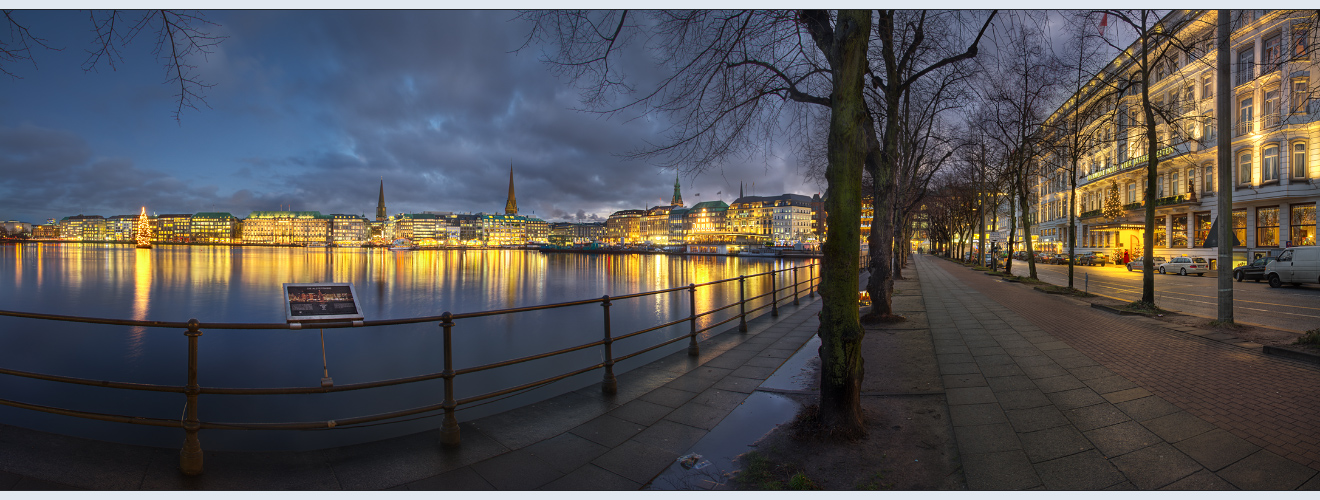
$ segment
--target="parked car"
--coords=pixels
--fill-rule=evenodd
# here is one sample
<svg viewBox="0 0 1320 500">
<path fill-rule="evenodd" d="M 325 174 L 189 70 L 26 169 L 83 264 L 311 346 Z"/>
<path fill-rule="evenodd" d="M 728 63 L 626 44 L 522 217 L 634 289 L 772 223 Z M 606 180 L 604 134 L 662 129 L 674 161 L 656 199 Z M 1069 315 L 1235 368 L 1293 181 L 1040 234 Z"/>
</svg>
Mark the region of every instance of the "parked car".
<svg viewBox="0 0 1320 500">
<path fill-rule="evenodd" d="M 1085 265 L 1092 266 L 1096 265 L 1105 266 L 1108 262 L 1109 256 L 1101 252 L 1092 252 L 1092 253 L 1079 256 L 1078 257 L 1077 265 Z"/>
<path fill-rule="evenodd" d="M 1265 269 L 1267 264 L 1274 261 L 1277 257 L 1271 256 L 1258 259 L 1246 265 L 1237 267 L 1233 269 L 1233 277 L 1240 282 L 1246 279 L 1254 279 L 1254 281 L 1259 282 L 1264 278 Z"/>
<path fill-rule="evenodd" d="M 1143 265 L 1141 257 L 1138 257 L 1134 260 L 1133 260 L 1127 264 L 1127 269 L 1129 272 L 1142 269 Z M 1160 256 L 1155 256 L 1152 260 L 1154 269 L 1158 271 L 1161 265 L 1167 262 L 1165 258 Z"/>
<path fill-rule="evenodd" d="M 1061 265 L 1067 265 L 1070 260 L 1070 256 L 1067 254 L 1055 254 L 1048 263 L 1052 264 Z"/>
<path fill-rule="evenodd" d="M 1284 283 L 1299 285 L 1306 283 L 1320 283 L 1320 247 L 1311 246 L 1309 247 L 1296 247 L 1285 250 L 1272 262 L 1266 264 L 1265 275 L 1271 287 L 1278 288 Z"/>
<path fill-rule="evenodd" d="M 1037 263 L 1047 263 L 1051 261 L 1054 255 L 1055 254 L 1049 253 L 1035 253 L 1035 259 Z"/>
<path fill-rule="evenodd" d="M 1180 275 L 1195 274 L 1202 277 L 1209 269 L 1209 265 L 1206 259 L 1199 257 L 1176 257 L 1171 260 L 1158 266 L 1158 270 L 1161 274 L 1170 273 L 1176 273 Z"/>
</svg>

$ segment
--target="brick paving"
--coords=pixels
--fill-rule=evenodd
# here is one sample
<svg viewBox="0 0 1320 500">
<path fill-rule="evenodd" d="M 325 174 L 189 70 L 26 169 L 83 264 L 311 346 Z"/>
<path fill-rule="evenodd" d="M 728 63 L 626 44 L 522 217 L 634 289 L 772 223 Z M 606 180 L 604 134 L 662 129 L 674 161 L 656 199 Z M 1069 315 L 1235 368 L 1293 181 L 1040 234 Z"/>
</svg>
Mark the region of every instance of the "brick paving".
<svg viewBox="0 0 1320 500">
<path fill-rule="evenodd" d="M 1259 351 L 1218 342 L 1173 329 L 1158 320 L 1099 312 L 1074 299 L 1039 293 L 1024 285 L 1008 283 L 933 257 L 917 258 L 938 362 L 948 390 L 948 401 L 970 489 L 1317 489 L 1320 479 L 1320 367 L 1266 356 Z"/>
</svg>

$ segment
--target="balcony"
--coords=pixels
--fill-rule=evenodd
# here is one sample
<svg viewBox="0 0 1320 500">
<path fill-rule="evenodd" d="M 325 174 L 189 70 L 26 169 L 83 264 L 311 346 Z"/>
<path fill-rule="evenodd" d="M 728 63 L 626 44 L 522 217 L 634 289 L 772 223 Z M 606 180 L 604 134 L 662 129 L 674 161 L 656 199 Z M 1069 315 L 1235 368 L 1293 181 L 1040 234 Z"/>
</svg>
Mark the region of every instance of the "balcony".
<svg viewBox="0 0 1320 500">
<path fill-rule="evenodd" d="M 1264 121 L 1263 130 L 1278 126 L 1280 121 L 1280 114 L 1277 112 L 1266 113 L 1263 117 Z"/>
<path fill-rule="evenodd" d="M 1235 127 L 1236 128 L 1236 132 L 1235 136 L 1243 136 L 1252 133 L 1254 130 L 1254 120 L 1248 120 L 1237 123 Z"/>
<path fill-rule="evenodd" d="M 1175 205 L 1191 201 L 1187 195 L 1177 195 L 1161 198 L 1155 200 L 1155 206 L 1158 207 L 1162 206 Z"/>
<path fill-rule="evenodd" d="M 1102 209 L 1095 209 L 1097 210 L 1092 210 L 1080 213 L 1078 217 L 1081 219 L 1096 217 L 1099 217 L 1102 213 Z"/>
</svg>

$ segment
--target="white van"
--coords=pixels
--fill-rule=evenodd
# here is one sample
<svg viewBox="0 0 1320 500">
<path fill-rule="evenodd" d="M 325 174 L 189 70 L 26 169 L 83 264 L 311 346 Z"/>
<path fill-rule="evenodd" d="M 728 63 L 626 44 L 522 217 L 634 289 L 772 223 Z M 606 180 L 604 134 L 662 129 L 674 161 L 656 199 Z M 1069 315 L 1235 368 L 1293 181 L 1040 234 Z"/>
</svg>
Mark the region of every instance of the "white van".
<svg viewBox="0 0 1320 500">
<path fill-rule="evenodd" d="M 1288 248 L 1283 251 L 1276 261 L 1266 264 L 1265 275 L 1271 287 L 1280 287 L 1284 283 L 1291 283 L 1297 285 L 1306 283 L 1315 284 L 1320 283 L 1320 247 L 1314 246 Z"/>
</svg>

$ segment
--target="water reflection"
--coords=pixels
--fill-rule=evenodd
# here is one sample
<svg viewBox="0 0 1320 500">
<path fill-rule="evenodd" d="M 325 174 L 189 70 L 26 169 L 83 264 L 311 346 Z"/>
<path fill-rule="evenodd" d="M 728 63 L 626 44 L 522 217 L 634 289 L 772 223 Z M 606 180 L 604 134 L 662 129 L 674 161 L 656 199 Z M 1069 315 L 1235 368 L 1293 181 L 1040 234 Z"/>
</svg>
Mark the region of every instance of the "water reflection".
<svg viewBox="0 0 1320 500">
<path fill-rule="evenodd" d="M 710 256 L 544 254 L 515 250 L 415 251 L 351 248 L 324 249 L 163 245 L 140 251 L 129 245 L 73 245 L 25 244 L 0 246 L 0 269 L 14 269 L 14 287 L 0 287 L 0 309 L 86 316 L 170 321 L 235 322 L 284 322 L 281 284 L 300 282 L 354 282 L 367 319 L 417 317 L 564 302 L 677 287 L 791 266 L 771 260 Z M 180 331 L 0 318 L 0 366 L 79 377 L 178 385 L 186 372 L 185 339 Z M 205 331 L 199 345 L 199 379 L 211 387 L 319 386 L 322 354 L 316 330 Z M 589 305 L 457 321 L 454 331 L 454 359 L 457 369 L 555 350 L 600 339 L 603 325 L 602 307 Z M 443 352 L 438 324 L 325 331 L 330 370 L 337 385 L 440 372 Z M 229 422 L 319 420 L 386 412 L 433 403 L 441 392 L 439 384 L 317 395 L 264 397 L 206 395 L 199 406 L 204 420 Z M 1 396 L 39 404 L 176 419 L 181 401 L 172 394 L 73 388 L 7 378 Z M 209 432 L 208 449 L 304 449 L 376 439 L 434 428 L 433 418 L 344 432 L 282 433 Z M 2 407 L 0 422 L 56 432 L 163 446 L 176 446 L 178 436 L 170 430 L 52 418 L 45 414 Z M 455 383 L 459 398 L 483 394 L 600 362 L 604 351 L 590 348 L 543 361 L 459 377 Z M 611 331 L 618 336 L 688 315 L 688 291 L 680 291 L 612 302 Z M 526 395 L 460 413 L 464 421 L 596 382 L 601 374 L 589 373 Z M 689 333 L 687 322 L 616 342 L 616 356 Z M 699 312 L 738 300 L 738 281 L 698 288 L 696 299 Z M 616 365 L 617 374 L 687 346 L 678 342 Z M 749 297 L 768 292 L 768 278 L 747 279 L 745 294 Z M 737 307 L 700 318 L 698 329 L 734 316 Z M 42 286 L 44 274 L 53 276 L 58 286 Z"/>
</svg>

